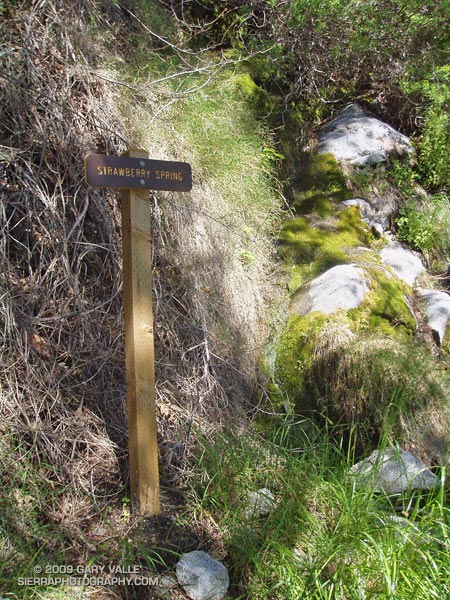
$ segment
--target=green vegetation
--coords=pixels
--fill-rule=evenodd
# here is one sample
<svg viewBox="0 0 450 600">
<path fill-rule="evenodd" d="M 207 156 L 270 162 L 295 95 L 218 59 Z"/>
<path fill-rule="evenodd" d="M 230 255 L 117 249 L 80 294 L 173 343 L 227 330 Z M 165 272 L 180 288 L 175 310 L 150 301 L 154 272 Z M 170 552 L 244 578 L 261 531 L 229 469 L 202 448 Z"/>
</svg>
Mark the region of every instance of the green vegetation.
<svg viewBox="0 0 450 600">
<path fill-rule="evenodd" d="M 424 109 L 423 135 L 419 139 L 419 170 L 426 184 L 435 189 L 440 188 L 448 191 L 450 183 L 450 165 L 447 152 L 450 142 L 450 65 L 433 65 L 428 73 L 419 73 L 411 66 L 411 77 L 405 79 L 403 86 L 406 92 L 421 99 Z"/>
<path fill-rule="evenodd" d="M 181 553 L 205 547 L 224 559 L 231 574 L 230 598 L 254 600 L 445 599 L 450 588 L 449 510 L 445 487 L 409 506 L 403 521 L 393 518 L 390 499 L 354 485 L 347 472 L 356 459 L 385 444 L 404 443 L 430 460 L 443 481 L 450 454 L 448 348 L 435 348 L 417 322 L 410 289 L 389 276 L 373 256 L 377 243 L 355 208 L 341 205 L 359 189 L 372 196 L 395 195 L 397 236 L 422 252 L 438 275 L 447 270 L 450 259 L 449 160 L 449 4 L 407 0 L 200 1 L 167 3 L 156 0 L 88 0 L 32 2 L 16 0 L 1 2 L 0 102 L 0 383 L 2 419 L 0 426 L 0 597 L 25 600 L 114 596 L 126 600 L 164 592 L 130 586 L 21 586 L 17 578 L 34 576 L 34 566 L 136 565 L 149 577 L 172 570 Z M 150 521 L 133 514 L 128 491 L 120 223 L 120 203 L 114 190 L 89 190 L 83 181 L 83 156 L 92 152 L 119 154 L 132 145 L 145 148 L 153 158 L 191 162 L 195 186 L 189 195 L 151 193 L 157 388 L 163 515 Z M 395 163 L 375 170 L 344 174 L 332 156 L 315 154 L 317 128 L 349 102 L 356 102 L 414 138 L 418 164 Z M 345 313 L 285 317 L 286 282 L 290 295 L 332 266 L 354 262 L 365 269 L 369 290 L 361 306 Z M 273 512 L 261 519 L 247 514 L 247 494 L 266 486 L 277 497 Z"/>
<path fill-rule="evenodd" d="M 201 87 L 199 91 L 176 102 L 170 114 L 170 123 L 180 141 L 180 149 L 196 166 L 196 176 L 203 182 L 211 185 L 224 196 L 226 210 L 236 211 L 236 216 L 242 218 L 241 227 L 252 227 L 261 234 L 272 234 L 274 225 L 279 221 L 279 212 L 272 210 L 277 202 L 273 186 L 275 166 L 278 155 L 271 147 L 272 140 L 270 133 L 263 123 L 257 120 L 252 109 L 254 94 L 253 85 L 250 92 L 242 94 L 242 84 L 251 85 L 249 75 L 236 75 L 231 68 L 218 76 L 204 88 L 205 78 L 198 76 L 189 83 Z M 228 215 L 231 223 L 239 220 Z"/>
<path fill-rule="evenodd" d="M 361 220 L 358 208 L 350 207 L 339 212 L 333 220 L 322 221 L 318 220 L 311 220 L 306 217 L 298 217 L 284 222 L 279 238 L 281 246 L 280 255 L 290 268 L 290 275 L 289 290 L 293 292 L 307 282 L 336 265 L 351 263 L 354 259 L 352 251 L 360 246 L 369 245 L 373 238 Z"/>
<path fill-rule="evenodd" d="M 333 213 L 333 203 L 352 198 L 352 193 L 347 187 L 345 178 L 338 164 L 331 154 L 315 154 L 299 165 L 299 174 L 297 179 L 293 182 L 294 196 L 292 204 L 298 214 L 304 214 L 316 213 L 323 218 Z"/>
<path fill-rule="evenodd" d="M 418 164 L 416 170 L 422 184 L 434 191 L 448 191 L 450 177 L 448 151 L 450 142 L 449 77 L 449 45 L 447 32 L 450 21 L 450 5 L 447 0 L 437 3 L 424 3 L 420 0 L 374 0 L 370 2 L 331 0 L 320 2 L 297 0 L 290 2 L 252 0 L 243 5 L 237 1 L 229 3 L 229 10 L 222 12 L 219 4 L 211 0 L 197 5 L 196 17 L 206 23 L 214 16 L 218 26 L 207 30 L 211 40 L 229 44 L 235 54 L 261 52 L 248 61 L 256 83 L 261 87 L 282 96 L 290 110 L 283 112 L 284 131 L 281 136 L 292 155 L 295 148 L 289 129 L 295 124 L 303 143 L 309 142 L 308 135 L 312 123 L 320 123 L 330 116 L 330 111 L 356 99 L 402 131 L 414 137 L 418 150 Z M 308 200 L 300 195 L 300 205 Z"/>
<path fill-rule="evenodd" d="M 450 222 L 450 207 L 448 195 L 443 194 L 436 194 L 426 197 L 419 205 L 408 199 L 399 209 L 396 221 L 399 239 L 406 241 L 412 247 L 422 251 L 430 264 L 441 264 L 449 261 L 450 255 L 450 247 L 448 233 Z"/>
<path fill-rule="evenodd" d="M 402 202 L 398 210 L 398 215 L 395 222 L 399 239 L 404 240 L 412 247 L 422 252 L 430 265 L 438 265 L 448 261 L 450 257 L 450 247 L 448 235 L 448 231 L 450 224 L 450 207 L 449 198 L 446 192 L 425 193 L 424 189 L 418 184 L 419 175 L 415 169 L 399 162 L 394 162 L 393 166 L 386 176 L 396 187 L 401 194 Z"/>
<path fill-rule="evenodd" d="M 436 221 L 434 211 L 426 210 L 418 210 L 414 202 L 409 201 L 398 209 L 398 217 L 396 220 L 397 231 L 399 239 L 404 240 L 414 248 L 421 250 L 428 255 L 433 248 L 436 237 Z"/>
<path fill-rule="evenodd" d="M 195 475 L 197 483 L 194 499 L 200 514 L 203 510 L 212 516 L 220 528 L 235 584 L 236 598 L 249 597 L 258 600 L 361 598 L 376 597 L 403 600 L 445 597 L 450 581 L 448 554 L 450 514 L 441 493 L 431 496 L 409 507 L 409 520 L 389 515 L 392 508 L 389 499 L 370 490 L 357 488 L 348 476 L 348 470 L 354 460 L 352 446 L 346 453 L 340 448 L 338 428 L 318 429 L 307 421 L 286 421 L 279 423 L 265 439 L 250 432 L 230 433 L 201 444 Z M 275 506 L 268 516 L 260 518 L 248 514 L 248 493 L 263 488 L 270 488 L 276 499 Z"/>
<path fill-rule="evenodd" d="M 330 318 L 316 313 L 312 313 L 304 317 L 290 315 L 285 325 L 283 333 L 278 344 L 274 375 L 282 390 L 292 402 L 298 403 L 303 394 L 305 373 L 307 373 L 312 364 L 312 353 L 317 342 L 317 337 L 324 326 L 330 322 Z M 316 407 L 314 401 L 310 403 L 307 397 L 304 402 L 298 408 L 303 412 L 313 411 Z"/>
</svg>

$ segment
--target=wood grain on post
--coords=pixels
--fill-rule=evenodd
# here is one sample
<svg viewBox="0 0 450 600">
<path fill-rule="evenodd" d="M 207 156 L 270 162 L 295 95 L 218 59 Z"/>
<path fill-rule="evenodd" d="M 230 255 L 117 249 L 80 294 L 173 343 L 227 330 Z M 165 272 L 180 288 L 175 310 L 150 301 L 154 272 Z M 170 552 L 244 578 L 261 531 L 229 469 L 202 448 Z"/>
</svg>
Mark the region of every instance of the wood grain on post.
<svg viewBox="0 0 450 600">
<path fill-rule="evenodd" d="M 129 443 L 130 480 L 132 502 L 143 515 L 153 515 L 159 513 L 159 484 L 156 409 L 152 299 L 151 241 L 151 227 L 150 204 L 147 191 L 133 190 L 123 190 L 121 194 L 122 202 L 123 270 L 123 294 L 125 322 L 126 381 L 127 395 Z M 148 153 L 142 150 L 130 150 L 123 155 L 138 158 L 148 158 Z"/>
</svg>

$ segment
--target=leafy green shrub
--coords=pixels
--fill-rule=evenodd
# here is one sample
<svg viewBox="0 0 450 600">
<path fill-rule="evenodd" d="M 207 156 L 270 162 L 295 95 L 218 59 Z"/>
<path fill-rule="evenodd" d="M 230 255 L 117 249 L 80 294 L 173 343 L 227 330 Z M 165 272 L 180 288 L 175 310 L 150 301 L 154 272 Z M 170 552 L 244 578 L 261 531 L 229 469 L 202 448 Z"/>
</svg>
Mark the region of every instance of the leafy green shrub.
<svg viewBox="0 0 450 600">
<path fill-rule="evenodd" d="M 427 198 L 419 208 L 413 200 L 409 200 L 399 208 L 398 215 L 396 222 L 398 238 L 408 243 L 414 248 L 422 251 L 429 260 L 435 259 L 447 261 L 450 256 L 450 241 L 448 235 L 450 224 L 450 205 L 448 197 L 444 194 L 436 194 Z"/>
<path fill-rule="evenodd" d="M 450 163 L 449 159 L 450 143 L 450 64 L 433 67 L 431 72 L 425 73 L 426 77 L 417 80 L 416 69 L 411 66 L 411 79 L 403 82 L 403 89 L 412 96 L 418 98 L 423 111 L 423 135 L 418 139 L 419 157 L 419 169 L 425 184 L 434 188 L 449 189 L 450 185 Z"/>
<path fill-rule="evenodd" d="M 432 212 L 423 212 L 417 209 L 413 201 L 411 200 L 399 208 L 398 215 L 396 222 L 398 238 L 410 244 L 413 248 L 421 250 L 426 253 L 432 251 L 435 240 L 435 233 L 434 216 Z"/>
<path fill-rule="evenodd" d="M 438 258 L 445 261 L 450 255 L 450 243 L 448 233 L 450 226 L 450 207 L 448 195 L 443 192 L 428 194 L 418 185 L 419 173 L 408 165 L 395 160 L 388 174 L 388 178 L 400 192 L 404 202 L 399 208 L 395 222 L 398 238 L 406 242 L 416 249 L 422 251 L 428 259 Z"/>
<path fill-rule="evenodd" d="M 405 200 L 415 199 L 417 192 L 417 182 L 418 176 L 416 171 L 409 165 L 399 160 L 394 160 L 388 174 L 388 178 L 395 186 Z"/>
<path fill-rule="evenodd" d="M 434 107 L 426 112 L 426 128 L 420 144 L 420 152 L 421 168 L 424 173 L 425 181 L 432 186 L 449 189 L 450 185 L 450 163 L 449 159 L 450 141 L 450 114 Z M 449 94 L 448 102 L 450 102 L 450 89 Z"/>
</svg>

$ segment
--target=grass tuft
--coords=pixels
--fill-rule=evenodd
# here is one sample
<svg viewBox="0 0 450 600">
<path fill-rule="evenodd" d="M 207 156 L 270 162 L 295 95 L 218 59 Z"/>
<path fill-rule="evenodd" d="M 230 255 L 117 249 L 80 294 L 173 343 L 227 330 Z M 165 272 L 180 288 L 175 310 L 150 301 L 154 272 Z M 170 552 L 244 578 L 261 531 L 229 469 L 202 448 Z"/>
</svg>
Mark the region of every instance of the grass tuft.
<svg viewBox="0 0 450 600">
<path fill-rule="evenodd" d="M 425 504 L 406 518 L 396 516 L 388 498 L 365 489 L 358 489 L 346 475 L 354 459 L 354 451 L 339 449 L 337 428 L 319 429 L 303 422 L 303 433 L 296 438 L 300 445 L 295 448 L 282 442 L 292 438 L 280 430 L 292 428 L 292 422 L 282 420 L 269 437 L 278 439 L 278 444 L 249 432 L 230 433 L 203 444 L 195 475 L 197 483 L 195 498 L 201 506 L 211 512 L 224 536 L 224 541 L 231 565 L 234 590 L 244 592 L 253 599 L 284 600 L 288 598 L 315 600 L 328 598 L 359 599 L 376 597 L 409 600 L 414 589 L 418 599 L 445 597 L 450 585 L 449 542 L 450 511 L 442 493 L 430 495 Z M 258 489 L 263 486 L 269 488 L 277 498 L 276 505 L 268 517 L 249 520 L 245 512 L 245 491 Z"/>
</svg>

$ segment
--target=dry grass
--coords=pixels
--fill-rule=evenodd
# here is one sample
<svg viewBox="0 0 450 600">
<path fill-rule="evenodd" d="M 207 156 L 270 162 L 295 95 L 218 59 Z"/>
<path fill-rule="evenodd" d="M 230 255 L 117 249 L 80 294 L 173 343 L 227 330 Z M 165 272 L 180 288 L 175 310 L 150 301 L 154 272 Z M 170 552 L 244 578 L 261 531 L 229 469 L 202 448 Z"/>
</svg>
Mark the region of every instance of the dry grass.
<svg viewBox="0 0 450 600">
<path fill-rule="evenodd" d="M 8 8 L 1 33 L 6 52 L 0 55 L 1 116 L 0 125 L 0 376 L 2 481 L 9 494 L 2 528 L 25 538 L 28 534 L 16 527 L 28 497 L 37 496 L 35 519 L 52 527 L 53 547 L 87 558 L 95 549 L 103 512 L 107 507 L 121 509 L 121 498 L 127 494 L 127 432 L 125 399 L 120 220 L 120 208 L 116 192 L 88 189 L 83 180 L 83 157 L 90 152 L 119 154 L 136 141 L 136 133 L 119 108 L 124 102 L 113 85 L 93 73 L 107 54 L 102 36 L 112 38 L 126 24 L 115 21 L 114 12 L 103 14 L 92 0 L 67 3 L 52 0 Z M 219 426 L 227 414 L 242 414 L 250 407 L 256 379 L 256 362 L 265 332 L 263 325 L 268 259 L 261 260 L 259 270 L 242 262 L 239 248 L 213 208 L 219 202 L 201 187 L 180 204 L 172 194 L 152 195 L 154 299 L 157 362 L 156 366 L 160 453 L 163 484 L 185 482 L 197 427 L 210 432 Z M 103 536 L 123 536 L 127 526 L 113 521 Z M 171 158 L 172 140 L 157 158 Z M 88 14 L 97 33 L 95 44 L 86 19 Z M 22 494 L 24 473 L 31 484 Z M 114 51 L 118 56 L 124 49 L 117 41 Z M 48 493 L 37 493 L 38 481 Z"/>
<path fill-rule="evenodd" d="M 123 407 L 123 356 L 121 326 L 119 209 L 114 195 L 88 190 L 83 182 L 83 155 L 94 148 L 108 153 L 123 150 L 123 129 L 112 99 L 96 81 L 81 75 L 75 68 L 74 39 L 83 31 L 83 22 L 73 14 L 64 15 L 56 4 L 46 3 L 23 11 L 12 12 L 7 31 L 10 52 L 2 57 L 2 145 L 11 149 L 10 158 L 1 162 L 1 273 L 2 309 L 1 377 L 4 426 L 16 449 L 20 449 L 34 466 L 46 465 L 43 470 L 51 482 L 67 489 L 50 509 L 61 521 L 70 520 L 75 530 L 91 517 L 95 508 L 79 497 L 83 494 L 91 496 L 100 506 L 112 500 L 122 486 L 119 462 L 124 458 L 125 418 Z M 78 502 L 66 497 L 74 494 L 79 489 Z M 105 124 L 105 106 L 109 120 Z"/>
</svg>

